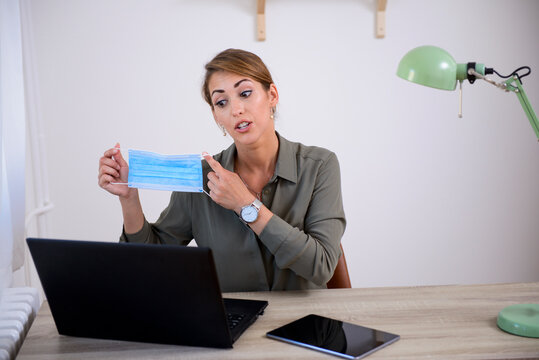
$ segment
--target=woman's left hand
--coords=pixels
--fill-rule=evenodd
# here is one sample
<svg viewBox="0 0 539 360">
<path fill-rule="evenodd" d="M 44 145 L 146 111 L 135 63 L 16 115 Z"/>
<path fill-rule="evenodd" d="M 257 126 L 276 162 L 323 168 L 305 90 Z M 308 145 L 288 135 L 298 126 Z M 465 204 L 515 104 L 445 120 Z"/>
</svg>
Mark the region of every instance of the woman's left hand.
<svg viewBox="0 0 539 360">
<path fill-rule="evenodd" d="M 238 175 L 234 172 L 229 171 L 223 168 L 220 163 L 215 160 L 212 156 L 207 153 L 202 153 L 203 157 L 209 164 L 213 171 L 208 173 L 208 187 L 210 191 L 209 195 L 215 202 L 225 208 L 233 210 L 239 214 L 241 208 L 253 202 L 255 198 Z"/>
</svg>

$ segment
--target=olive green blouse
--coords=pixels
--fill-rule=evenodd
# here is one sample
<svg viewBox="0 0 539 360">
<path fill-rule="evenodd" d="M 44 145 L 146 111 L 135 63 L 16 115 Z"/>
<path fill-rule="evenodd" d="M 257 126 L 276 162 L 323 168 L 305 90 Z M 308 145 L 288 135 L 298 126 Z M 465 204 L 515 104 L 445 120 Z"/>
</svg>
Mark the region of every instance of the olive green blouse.
<svg viewBox="0 0 539 360">
<path fill-rule="evenodd" d="M 204 193 L 173 192 L 168 206 L 161 214 L 158 220 L 152 224 L 145 220 L 142 230 L 134 234 L 122 233 L 120 241 L 131 242 L 188 245 L 193 238 L 199 246 L 208 247 L 212 249 L 222 292 L 247 291 L 290 290 L 324 288 L 331 277 L 341 254 L 340 243 L 346 224 L 342 201 L 339 161 L 334 153 L 319 147 L 308 146 L 289 141 L 278 134 L 279 150 L 275 173 L 263 189 L 261 199 L 265 206 L 274 214 L 259 237 L 233 211 L 223 208 Z M 213 157 L 227 170 L 234 171 L 234 159 L 237 148 L 233 145 Z M 212 169 L 203 160 L 204 180 Z M 205 190 L 209 192 L 205 183 Z"/>
</svg>

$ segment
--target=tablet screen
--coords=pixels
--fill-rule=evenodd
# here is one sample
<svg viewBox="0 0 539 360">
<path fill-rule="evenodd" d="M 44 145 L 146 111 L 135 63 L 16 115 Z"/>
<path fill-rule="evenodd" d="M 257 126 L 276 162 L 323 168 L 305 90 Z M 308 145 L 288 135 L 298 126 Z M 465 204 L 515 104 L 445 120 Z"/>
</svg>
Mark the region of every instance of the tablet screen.
<svg viewBox="0 0 539 360">
<path fill-rule="evenodd" d="M 398 335 L 389 333 L 382 331 L 311 314 L 267 333 L 268 337 L 298 345 L 350 359 L 360 359 L 396 341 L 400 338 Z"/>
</svg>

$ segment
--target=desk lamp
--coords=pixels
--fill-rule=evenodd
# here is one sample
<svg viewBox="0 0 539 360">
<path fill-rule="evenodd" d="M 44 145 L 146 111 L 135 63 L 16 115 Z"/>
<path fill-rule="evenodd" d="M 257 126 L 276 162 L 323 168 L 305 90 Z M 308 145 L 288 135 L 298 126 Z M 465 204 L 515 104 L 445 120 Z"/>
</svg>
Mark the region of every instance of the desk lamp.
<svg viewBox="0 0 539 360">
<path fill-rule="evenodd" d="M 492 68 L 488 68 L 483 64 L 472 62 L 464 64 L 457 64 L 453 57 L 443 49 L 433 46 L 421 46 L 411 50 L 403 57 L 398 66 L 397 75 L 402 78 L 418 84 L 444 90 L 454 90 L 458 81 L 460 86 L 459 97 L 459 117 L 462 117 L 462 82 L 467 79 L 472 85 L 476 79 L 484 80 L 507 92 L 515 92 L 523 108 L 538 139 L 539 139 L 539 122 L 522 87 L 522 78 L 530 74 L 531 70 L 526 66 L 519 68 L 507 76 L 501 75 Z M 529 337 L 539 338 L 539 304 L 519 304 L 506 307 L 499 312 L 496 324 L 503 330 L 512 334 Z M 494 73 L 501 78 L 508 79 L 498 83 L 485 76 Z"/>
</svg>

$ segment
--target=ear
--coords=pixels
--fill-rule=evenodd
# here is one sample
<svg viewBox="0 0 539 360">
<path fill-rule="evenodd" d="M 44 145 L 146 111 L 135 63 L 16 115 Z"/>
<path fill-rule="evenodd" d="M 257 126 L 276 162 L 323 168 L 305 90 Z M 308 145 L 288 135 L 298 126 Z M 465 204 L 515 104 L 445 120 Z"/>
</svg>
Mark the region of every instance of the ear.
<svg viewBox="0 0 539 360">
<path fill-rule="evenodd" d="M 275 85 L 275 84 L 271 83 L 270 88 L 268 91 L 268 95 L 270 102 L 271 107 L 275 107 L 278 103 L 279 97 L 277 89 Z"/>
</svg>

